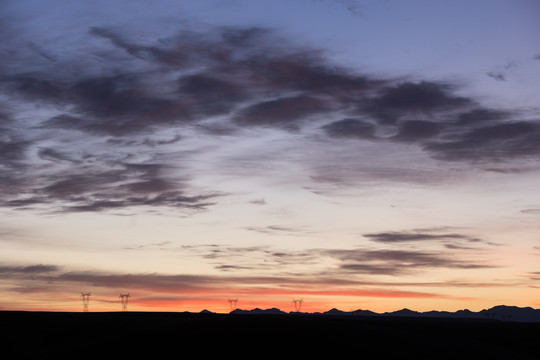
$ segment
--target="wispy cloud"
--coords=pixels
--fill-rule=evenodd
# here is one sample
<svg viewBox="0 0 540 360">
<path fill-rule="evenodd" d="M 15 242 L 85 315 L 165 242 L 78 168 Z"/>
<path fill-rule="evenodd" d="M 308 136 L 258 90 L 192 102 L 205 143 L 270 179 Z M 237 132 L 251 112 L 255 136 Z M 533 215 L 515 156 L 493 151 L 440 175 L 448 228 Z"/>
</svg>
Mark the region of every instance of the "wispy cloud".
<svg viewBox="0 0 540 360">
<path fill-rule="evenodd" d="M 183 246 L 176 251 L 207 259 L 217 270 L 240 273 L 246 270 L 265 273 L 294 272 L 299 268 L 305 269 L 306 273 L 333 274 L 339 277 L 346 273 L 353 278 L 357 276 L 377 276 L 381 275 L 392 276 L 406 276 L 422 274 L 434 269 L 445 269 L 449 275 L 452 271 L 496 268 L 500 266 L 496 261 L 489 259 L 489 254 L 492 249 L 492 243 L 463 234 L 453 233 L 431 233 L 426 230 L 424 233 L 398 232 L 390 232 L 364 235 L 374 242 L 388 245 L 384 248 L 368 246 L 344 249 L 320 248 L 309 248 L 302 250 L 281 249 L 270 245 L 241 247 L 237 246 L 211 245 Z M 283 229 L 273 230 L 263 229 L 264 234 L 282 233 Z M 481 260 L 477 254 L 482 254 Z"/>
<path fill-rule="evenodd" d="M 327 254 L 341 260 L 340 269 L 362 274 L 404 275 L 418 273 L 425 270 L 437 268 L 456 269 L 473 269 L 490 268 L 494 265 L 474 261 L 466 260 L 447 254 L 442 254 L 438 252 L 426 250 L 421 251 L 384 249 L 376 250 L 353 249 L 349 250 L 331 250 Z"/>
<path fill-rule="evenodd" d="M 133 292 L 137 292 L 141 298 L 158 298 L 166 294 L 182 296 L 198 296 L 202 298 L 222 297 L 232 292 L 248 296 L 293 296 L 300 293 L 309 296 L 337 296 L 395 298 L 452 298 L 452 296 L 434 292 L 405 290 L 413 286 L 457 286 L 452 284 L 388 283 L 345 280 L 341 278 L 301 276 L 293 277 L 289 276 L 201 275 L 175 274 L 170 275 L 154 273 L 150 274 L 140 274 L 111 273 L 102 271 L 60 271 L 60 267 L 49 265 L 32 265 L 20 267 L 4 267 L 0 269 L 3 275 L 2 284 L 13 284 L 9 291 L 28 293 L 45 293 L 53 288 L 58 292 L 58 286 L 62 287 L 64 292 L 71 290 L 76 293 L 81 288 L 98 290 L 94 294 L 115 292 L 119 289 L 129 289 Z M 171 300 L 180 301 L 175 296 Z"/>
<path fill-rule="evenodd" d="M 481 243 L 482 240 L 468 235 L 457 233 L 451 233 L 441 232 L 436 229 L 424 229 L 420 231 L 403 231 L 387 232 L 364 234 L 363 236 L 373 241 L 377 242 L 390 244 L 395 243 L 418 242 L 436 242 L 445 241 L 443 242 L 451 241 L 471 243 Z"/>
<path fill-rule="evenodd" d="M 34 264 L 36 265 L 16 266 L 0 266 L 0 273 L 4 276 L 8 277 L 13 276 L 41 275 L 45 275 L 50 273 L 59 271 L 61 268 L 55 265 L 45 264 Z"/>
</svg>

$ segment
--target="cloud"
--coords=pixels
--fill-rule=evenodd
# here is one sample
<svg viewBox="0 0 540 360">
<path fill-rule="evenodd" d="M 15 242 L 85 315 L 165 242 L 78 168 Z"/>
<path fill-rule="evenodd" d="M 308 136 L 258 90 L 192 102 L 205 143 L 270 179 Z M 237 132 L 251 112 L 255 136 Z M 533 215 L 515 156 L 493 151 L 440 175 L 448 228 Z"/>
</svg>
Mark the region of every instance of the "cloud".
<svg viewBox="0 0 540 360">
<path fill-rule="evenodd" d="M 265 234 L 285 234 L 283 233 L 292 234 L 297 234 L 302 233 L 305 231 L 303 228 L 299 228 L 288 226 L 268 225 L 270 226 L 253 227 L 255 226 L 246 227 L 247 230 L 252 231 L 253 231 Z"/>
<path fill-rule="evenodd" d="M 521 213 L 526 214 L 531 214 L 535 215 L 540 214 L 540 209 L 538 208 L 533 208 L 529 209 L 524 209 L 520 211 Z"/>
<path fill-rule="evenodd" d="M 41 103 L 52 103 L 60 105 L 65 101 L 66 93 L 68 89 L 66 88 L 67 84 L 59 80 L 50 79 L 44 75 L 39 74 L 33 75 L 24 75 L 9 75 L 4 77 L 3 86 L 5 90 L 10 91 L 17 95 L 22 97 L 23 100 Z"/>
<path fill-rule="evenodd" d="M 214 200 L 225 194 L 216 192 L 211 192 L 200 194 L 186 194 L 185 190 L 186 186 L 180 183 L 178 179 L 170 181 L 160 176 L 160 171 L 167 166 L 160 164 L 136 164 L 124 163 L 111 170 L 97 169 L 93 167 L 87 168 L 74 168 L 71 173 L 52 175 L 27 188 L 25 197 L 10 196 L 6 195 L 1 205 L 5 207 L 18 208 L 47 208 L 47 212 L 97 212 L 111 210 L 118 210 L 139 207 L 158 207 L 182 209 L 189 211 L 201 211 L 214 204 Z"/>
<path fill-rule="evenodd" d="M 503 72 L 499 72 L 491 71 L 489 72 L 487 72 L 486 75 L 494 79 L 495 80 L 500 81 L 504 81 L 506 80 L 506 76 Z"/>
<path fill-rule="evenodd" d="M 438 112 L 452 111 L 470 106 L 475 103 L 472 99 L 453 94 L 454 87 L 448 83 L 429 81 L 422 81 L 420 82 L 402 82 L 392 86 L 385 86 L 379 90 L 379 95 L 365 102 L 359 110 L 362 112 L 370 114 L 383 123 L 395 123 L 400 118 L 406 114 L 427 115 L 432 115 Z"/>
<path fill-rule="evenodd" d="M 195 296 L 205 298 L 222 297 L 232 292 L 247 296 L 291 296 L 301 293 L 307 296 L 342 296 L 388 298 L 430 298 L 437 297 L 446 298 L 450 296 L 426 291 L 413 291 L 399 288 L 403 284 L 358 281 L 349 279 L 315 276 L 287 276 L 273 275 L 267 276 L 247 275 L 207 275 L 140 273 L 120 273 L 101 271 L 60 271 L 58 266 L 34 265 L 36 266 L 0 267 L 0 272 L 3 276 L 1 282 L 5 285 L 12 285 L 8 290 L 20 293 L 45 293 L 53 291 L 58 299 L 59 294 L 73 292 L 77 293 L 82 288 L 92 291 L 92 295 L 115 292 L 119 289 L 128 289 L 132 293 L 137 293 L 140 299 L 149 297 L 160 298 L 161 294 Z M 222 270 L 233 269 L 231 268 L 246 270 L 240 266 L 224 266 Z M 423 286 L 418 284 L 405 283 L 404 287 Z M 444 284 L 432 284 L 437 287 Z"/>
<path fill-rule="evenodd" d="M 387 232 L 364 234 L 363 236 L 375 242 L 392 244 L 393 243 L 398 243 L 430 241 L 463 241 L 473 243 L 481 242 L 480 239 L 457 233 L 444 233 L 430 232 L 423 230 L 425 231 L 411 232 Z"/>
<path fill-rule="evenodd" d="M 447 140 L 434 141 L 424 144 L 424 149 L 431 153 L 433 157 L 444 160 L 461 161 L 476 161 L 474 160 L 497 161 L 519 158 L 532 158 L 540 155 L 540 124 L 532 121 L 515 121 L 511 122 L 504 122 L 468 129 L 449 137 Z"/>
<path fill-rule="evenodd" d="M 315 266 L 318 262 L 318 255 L 317 251 L 312 252 L 308 251 L 295 251 L 276 249 L 266 245 L 256 246 L 252 246 L 208 245 L 201 245 L 183 246 L 176 251 L 193 256 L 197 256 L 207 260 L 210 260 L 215 269 L 223 271 L 242 271 L 244 270 L 269 272 L 275 275 L 285 271 L 290 266 L 295 266 L 299 265 L 308 267 Z M 266 234 L 291 233 L 289 229 L 275 227 L 273 228 L 249 229 Z"/>
<path fill-rule="evenodd" d="M 110 272 L 104 271 L 55 271 L 38 275 L 24 274 L 15 277 L 11 274 L 5 274 L 0 281 L 7 292 L 23 293 L 27 295 L 48 296 L 57 303 L 67 302 L 72 305 L 74 297 L 83 289 L 92 293 L 92 303 L 110 303 L 113 295 L 116 299 L 119 289 L 124 289 L 132 294 L 135 304 L 140 307 L 177 307 L 182 301 L 189 299 L 190 303 L 199 300 L 205 302 L 200 306 L 206 306 L 210 303 L 223 304 L 225 299 L 233 294 L 240 297 L 244 306 L 256 299 L 271 297 L 273 302 L 293 298 L 297 296 L 339 298 L 347 297 L 354 298 L 382 298 L 455 299 L 456 297 L 447 293 L 435 291 L 447 288 L 508 286 L 516 284 L 486 283 L 438 282 L 434 283 L 410 282 L 393 282 L 356 280 L 350 276 L 332 276 L 317 274 L 300 274 L 289 276 L 272 275 L 268 276 L 246 275 L 208 275 Z"/>
<path fill-rule="evenodd" d="M 513 115 L 511 112 L 496 109 L 492 109 L 479 107 L 480 108 L 474 108 L 469 111 L 466 111 L 458 114 L 456 121 L 456 125 L 461 126 L 467 126 L 484 123 L 485 124 L 491 122 L 498 122 L 506 119 Z"/>
<path fill-rule="evenodd" d="M 437 122 L 421 120 L 407 120 L 400 123 L 398 128 L 398 132 L 394 139 L 402 141 L 418 141 L 423 139 L 435 137 L 437 135 L 441 132 L 442 125 Z"/>
<path fill-rule="evenodd" d="M 346 118 L 323 126 L 323 128 L 329 136 L 334 137 L 351 138 L 374 139 L 374 135 L 376 130 L 376 126 L 369 122 L 358 119 L 352 118 Z"/>
<path fill-rule="evenodd" d="M 508 61 L 507 63 L 501 66 L 499 66 L 495 69 L 486 73 L 486 75 L 492 78 L 497 81 L 506 81 L 510 70 L 518 66 L 518 63 L 515 61 Z"/>
<path fill-rule="evenodd" d="M 49 160 L 57 162 L 64 162 L 62 161 L 71 162 L 77 162 L 77 160 L 75 160 L 68 154 L 59 151 L 52 148 L 39 148 L 37 156 L 44 160 Z"/>
<path fill-rule="evenodd" d="M 216 204 L 208 200 L 218 196 L 214 194 L 193 196 L 187 196 L 180 192 L 171 192 L 169 193 L 161 193 L 155 196 L 151 196 L 131 197 L 112 200 L 107 200 L 93 197 L 83 198 L 77 198 L 73 204 L 66 204 L 58 211 L 65 212 L 91 212 L 138 207 L 142 206 L 153 207 L 157 206 L 195 210 L 203 210 L 207 207 Z"/>
<path fill-rule="evenodd" d="M 143 86 L 137 82 L 136 75 L 125 75 L 122 76 L 94 77 L 78 80 L 65 89 L 55 100 L 61 102 L 71 109 L 71 113 L 66 113 L 54 116 L 42 123 L 43 128 L 65 128 L 83 131 L 91 134 L 120 136 L 145 131 L 161 124 L 169 124 L 174 121 L 182 121 L 188 118 L 189 114 L 183 108 L 182 103 L 145 93 Z"/>
<path fill-rule="evenodd" d="M 267 203 L 265 199 L 266 198 L 261 198 L 257 199 L 254 199 L 248 202 L 251 204 L 262 206 L 266 205 Z"/>
<path fill-rule="evenodd" d="M 235 120 L 238 124 L 246 126 L 268 126 L 277 127 L 294 130 L 298 129 L 298 123 L 299 121 L 312 115 L 321 115 L 331 110 L 325 100 L 309 96 L 300 95 L 302 96 L 287 97 L 264 101 L 249 106 L 243 109 L 235 116 Z"/>
<path fill-rule="evenodd" d="M 0 266 L 0 272 L 3 276 L 26 275 L 33 275 L 46 274 L 59 271 L 60 267 L 55 265 L 35 264 L 36 265 L 18 266 Z"/>
<path fill-rule="evenodd" d="M 10 167 L 18 167 L 21 165 L 21 161 L 24 160 L 26 152 L 31 144 L 31 141 L 22 139 L 16 135 L 10 135 L 8 132 L 7 136 L 3 136 L 4 139 L 0 139 L 0 160 L 2 160 L 2 165 Z"/>
<path fill-rule="evenodd" d="M 455 259 L 450 256 L 443 256 L 440 252 L 426 251 L 395 250 L 389 249 L 373 250 L 363 249 L 355 249 L 351 250 L 331 250 L 327 252 L 327 255 L 337 258 L 342 262 L 340 269 L 362 274 L 371 274 L 390 275 L 394 276 L 418 273 L 422 270 L 437 268 L 456 269 L 476 269 L 489 268 L 493 267 L 492 265 L 472 262 L 461 259 Z"/>
<path fill-rule="evenodd" d="M 362 15 L 362 8 L 360 5 L 360 1 L 352 0 L 313 0 L 311 1 L 323 2 L 321 1 L 330 2 L 334 2 L 345 8 L 351 13 L 355 15 L 360 16 Z"/>
<path fill-rule="evenodd" d="M 540 279 L 540 271 L 536 271 L 538 272 L 530 272 L 528 273 L 529 277 L 530 280 L 535 281 L 539 281 Z"/>
<path fill-rule="evenodd" d="M 403 146 L 415 146 L 434 159 L 442 161 L 491 162 L 513 159 L 527 159 L 540 155 L 540 125 L 537 118 L 520 118 L 518 110 L 502 110 L 481 106 L 474 98 L 461 95 L 458 87 L 445 81 L 410 81 L 370 75 L 335 65 L 322 51 L 295 43 L 271 29 L 258 27 L 207 27 L 200 30 L 181 30 L 162 37 L 140 36 L 119 26 L 92 26 L 78 35 L 84 38 L 84 57 L 79 50 L 44 51 L 52 56 L 27 57 L 7 51 L 7 44 L 2 44 L 2 64 L 13 71 L 2 70 L 0 89 L 6 110 L 0 113 L 0 156 L 2 166 L 14 171 L 2 176 L 2 207 L 25 209 L 45 205 L 61 211 L 103 211 L 135 207 L 154 206 L 199 210 L 211 207 L 222 193 L 218 191 L 193 189 L 198 173 L 184 164 L 194 149 L 185 150 L 196 142 L 201 149 L 218 149 L 229 145 L 216 142 L 224 136 L 247 141 L 275 130 L 307 136 L 318 130 L 324 152 L 348 153 L 345 139 L 369 142 L 383 152 Z M 415 172 L 359 165 L 357 157 L 320 164 L 321 156 L 306 160 L 323 174 L 312 174 L 312 179 L 347 179 L 359 174 L 403 179 Z M 27 32 L 19 33 L 11 29 L 15 42 L 38 44 Z M 253 157 L 253 163 L 263 163 L 259 151 L 249 151 L 236 157 Z M 312 149 L 301 147 L 309 142 L 293 143 L 297 154 L 308 153 Z M 265 154 L 279 153 L 283 148 L 264 149 Z M 35 54 L 37 47 L 22 49 Z M 159 163 L 153 170 L 142 166 Z M 426 178 L 415 173 L 416 182 Z M 125 163 L 139 164 L 138 170 Z M 229 166 L 243 166 L 230 162 Z"/>
<path fill-rule="evenodd" d="M 327 274 L 325 276 L 341 278 L 345 272 L 353 281 L 361 281 L 354 276 L 378 275 L 399 276 L 417 274 L 434 269 L 445 269 L 450 274 L 452 270 L 471 270 L 497 267 L 497 264 L 490 262 L 486 256 L 489 249 L 485 247 L 491 244 L 466 235 L 449 233 L 443 234 L 430 234 L 390 233 L 366 234 L 375 242 L 390 246 L 386 248 L 372 248 L 368 247 L 347 249 L 327 248 L 310 248 L 302 250 L 285 250 L 266 245 L 245 247 L 233 246 L 204 245 L 183 247 L 177 251 L 210 260 L 215 268 L 222 271 L 269 271 L 275 273 L 280 269 L 285 273 L 299 265 L 307 273 Z M 259 228 L 253 230 L 264 234 L 289 233 L 289 229 Z M 412 247 L 414 243 L 423 245 L 420 247 Z M 479 260 L 478 255 L 481 251 L 483 260 Z M 369 281 L 364 276 L 363 281 Z"/>
</svg>

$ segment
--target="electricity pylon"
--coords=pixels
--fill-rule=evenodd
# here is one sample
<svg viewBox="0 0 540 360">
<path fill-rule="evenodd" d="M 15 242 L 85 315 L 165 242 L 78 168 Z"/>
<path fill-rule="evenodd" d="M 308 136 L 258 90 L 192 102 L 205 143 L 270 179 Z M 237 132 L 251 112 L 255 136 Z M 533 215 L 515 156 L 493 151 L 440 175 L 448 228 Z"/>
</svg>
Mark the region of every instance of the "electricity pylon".
<svg viewBox="0 0 540 360">
<path fill-rule="evenodd" d="M 128 293 L 126 294 L 120 294 L 121 302 L 123 311 L 126 311 L 127 309 L 128 303 L 128 299 L 130 296 L 130 294 Z"/>
<path fill-rule="evenodd" d="M 88 310 L 90 298 L 91 293 L 90 292 L 86 293 L 82 293 L 81 291 L 81 295 L 83 303 L 83 312 L 88 312 Z"/>
<path fill-rule="evenodd" d="M 293 299 L 292 301 L 294 305 L 295 311 L 296 312 L 301 312 L 302 302 L 303 304 L 303 299 Z"/>
<path fill-rule="evenodd" d="M 232 311 L 236 309 L 237 309 L 238 298 L 234 299 L 228 299 L 229 307 L 230 307 L 230 311 Z"/>
</svg>

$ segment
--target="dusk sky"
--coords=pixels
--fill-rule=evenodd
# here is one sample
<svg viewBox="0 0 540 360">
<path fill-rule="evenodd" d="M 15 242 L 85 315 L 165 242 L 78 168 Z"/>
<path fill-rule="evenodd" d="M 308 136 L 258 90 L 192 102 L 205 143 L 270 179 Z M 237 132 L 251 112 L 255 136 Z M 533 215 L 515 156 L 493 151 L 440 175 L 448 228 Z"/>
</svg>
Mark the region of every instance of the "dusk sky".
<svg viewBox="0 0 540 360">
<path fill-rule="evenodd" d="M 148 1 L 1 0 L 0 13 L 0 310 L 82 311 L 81 292 L 91 292 L 90 311 L 120 310 L 119 293 L 130 293 L 130 311 L 229 311 L 228 299 L 238 298 L 238 307 L 294 309 L 292 299 L 304 299 L 303 311 L 366 309 L 381 312 L 407 308 L 420 311 L 469 309 L 476 311 L 496 305 L 540 306 L 540 0 L 170 0 Z"/>
</svg>

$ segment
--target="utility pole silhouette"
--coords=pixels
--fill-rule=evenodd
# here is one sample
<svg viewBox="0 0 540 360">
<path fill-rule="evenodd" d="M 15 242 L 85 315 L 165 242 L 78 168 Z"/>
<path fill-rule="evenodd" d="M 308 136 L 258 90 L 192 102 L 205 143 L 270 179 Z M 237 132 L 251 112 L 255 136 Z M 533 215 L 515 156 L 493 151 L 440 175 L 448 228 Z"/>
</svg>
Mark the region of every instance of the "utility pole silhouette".
<svg viewBox="0 0 540 360">
<path fill-rule="evenodd" d="M 86 293 L 82 293 L 81 291 L 81 295 L 83 304 L 83 312 L 88 312 L 88 310 L 90 298 L 91 293 L 90 292 Z"/>
<path fill-rule="evenodd" d="M 234 299 L 228 299 L 229 307 L 230 307 L 230 311 L 232 311 L 237 309 L 238 298 Z"/>
<path fill-rule="evenodd" d="M 294 305 L 295 311 L 296 312 L 301 312 L 302 302 L 303 304 L 303 299 L 293 299 L 292 301 Z"/>
<path fill-rule="evenodd" d="M 126 294 L 120 294 L 121 302 L 123 311 L 126 311 L 127 309 L 128 303 L 128 299 L 130 296 L 130 294 L 128 293 Z"/>
</svg>

